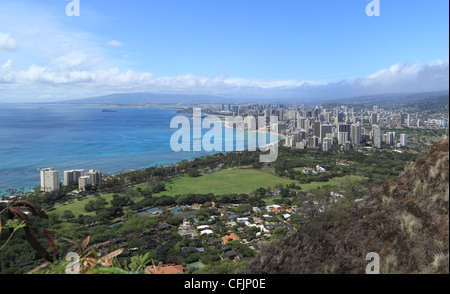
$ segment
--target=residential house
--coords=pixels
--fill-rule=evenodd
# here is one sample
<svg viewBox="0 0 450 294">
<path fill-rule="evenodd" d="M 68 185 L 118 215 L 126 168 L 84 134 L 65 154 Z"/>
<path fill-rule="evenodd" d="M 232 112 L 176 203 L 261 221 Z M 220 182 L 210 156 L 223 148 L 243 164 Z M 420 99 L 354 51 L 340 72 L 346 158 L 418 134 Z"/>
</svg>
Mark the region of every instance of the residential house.
<svg viewBox="0 0 450 294">
<path fill-rule="evenodd" d="M 229 231 L 228 232 L 229 234 L 227 235 L 222 237 L 222 240 L 224 244 L 227 244 L 232 241 L 240 241 L 239 239 L 233 232 Z"/>
<path fill-rule="evenodd" d="M 232 227 L 236 226 L 236 222 L 232 221 L 230 221 L 226 223 L 227 228 L 228 227 Z"/>
<path fill-rule="evenodd" d="M 237 218 L 237 222 L 240 223 L 244 223 L 248 222 L 249 218 L 247 217 L 240 217 L 242 218 Z"/>
<path fill-rule="evenodd" d="M 182 265 L 168 264 L 164 265 L 164 264 L 160 266 L 153 266 L 153 265 L 146 268 L 145 271 L 146 274 L 182 274 L 183 272 L 183 267 Z"/>
<path fill-rule="evenodd" d="M 207 234 L 205 235 L 209 234 L 213 234 L 213 231 L 208 229 L 204 230 L 203 229 L 200 233 L 200 235 L 204 235 Z"/>
<path fill-rule="evenodd" d="M 243 259 L 243 255 L 240 253 L 233 250 L 230 251 L 226 252 L 225 252 L 220 255 L 220 257 L 222 260 L 226 259 L 230 259 L 234 261 L 238 261 Z"/>
<path fill-rule="evenodd" d="M 267 204 L 266 209 L 268 212 L 272 211 L 272 209 L 278 209 L 282 207 L 279 205 L 268 205 Z"/>
<path fill-rule="evenodd" d="M 255 223 L 263 223 L 263 220 L 257 217 L 254 217 L 252 218 Z"/>
</svg>

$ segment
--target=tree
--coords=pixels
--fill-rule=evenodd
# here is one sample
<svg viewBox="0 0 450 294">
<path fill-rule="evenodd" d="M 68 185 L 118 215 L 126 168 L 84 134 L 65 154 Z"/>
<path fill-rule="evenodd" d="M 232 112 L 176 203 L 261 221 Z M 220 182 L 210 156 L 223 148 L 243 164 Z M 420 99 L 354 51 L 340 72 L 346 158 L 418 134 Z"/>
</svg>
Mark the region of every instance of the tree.
<svg viewBox="0 0 450 294">
<path fill-rule="evenodd" d="M 90 200 L 85 206 L 85 211 L 88 212 L 100 211 L 101 210 L 106 206 L 107 202 L 105 198 L 101 197 L 94 197 L 97 199 L 93 200 Z"/>
<path fill-rule="evenodd" d="M 286 227 L 282 226 L 275 228 L 273 232 L 274 235 L 285 235 L 288 231 L 288 229 Z"/>
<path fill-rule="evenodd" d="M 200 177 L 201 175 L 199 171 L 196 169 L 192 168 L 190 169 L 185 173 L 190 177 Z"/>
<path fill-rule="evenodd" d="M 68 221 L 74 219 L 75 217 L 76 216 L 72 213 L 73 212 L 69 210 L 65 210 L 62 215 L 61 217 L 66 220 Z"/>
<path fill-rule="evenodd" d="M 113 198 L 111 201 L 111 205 L 114 207 L 122 207 L 129 206 L 134 204 L 133 202 L 129 196 L 122 197 L 119 195 L 114 193 Z"/>
</svg>

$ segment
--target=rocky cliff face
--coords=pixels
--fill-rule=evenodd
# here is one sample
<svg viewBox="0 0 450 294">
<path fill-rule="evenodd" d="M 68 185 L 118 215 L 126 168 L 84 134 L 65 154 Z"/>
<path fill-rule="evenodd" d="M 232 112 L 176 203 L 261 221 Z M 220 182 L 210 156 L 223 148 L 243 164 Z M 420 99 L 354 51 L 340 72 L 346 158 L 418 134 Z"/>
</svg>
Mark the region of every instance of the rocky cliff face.
<svg viewBox="0 0 450 294">
<path fill-rule="evenodd" d="M 368 252 L 378 252 L 380 259 L 380 273 L 449 273 L 449 139 L 440 140 L 433 145 L 427 156 L 408 166 L 400 176 L 380 187 L 373 188 L 369 196 L 354 206 L 343 211 L 338 209 L 330 211 L 300 228 L 295 234 L 276 244 L 269 245 L 246 269 L 246 273 L 268 274 L 333 273 L 351 273 L 364 274 L 369 261 L 364 260 Z"/>
</svg>

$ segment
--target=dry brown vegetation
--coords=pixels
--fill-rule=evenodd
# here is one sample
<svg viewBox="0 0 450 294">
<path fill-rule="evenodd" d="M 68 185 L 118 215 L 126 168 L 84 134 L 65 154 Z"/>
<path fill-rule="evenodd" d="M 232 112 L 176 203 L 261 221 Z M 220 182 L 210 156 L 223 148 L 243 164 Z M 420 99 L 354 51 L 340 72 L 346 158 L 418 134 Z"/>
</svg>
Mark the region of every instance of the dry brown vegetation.
<svg viewBox="0 0 450 294">
<path fill-rule="evenodd" d="M 380 257 L 381 273 L 449 273 L 449 139 L 443 138 L 434 144 L 426 157 L 419 159 L 414 165 L 409 165 L 401 175 L 381 187 L 376 187 L 364 200 L 345 210 L 332 210 L 323 214 L 317 219 L 306 224 L 294 235 L 285 239 L 279 243 L 268 246 L 247 268 L 246 273 L 353 273 L 364 274 L 368 263 L 364 258 L 368 252 L 377 252 Z"/>
</svg>

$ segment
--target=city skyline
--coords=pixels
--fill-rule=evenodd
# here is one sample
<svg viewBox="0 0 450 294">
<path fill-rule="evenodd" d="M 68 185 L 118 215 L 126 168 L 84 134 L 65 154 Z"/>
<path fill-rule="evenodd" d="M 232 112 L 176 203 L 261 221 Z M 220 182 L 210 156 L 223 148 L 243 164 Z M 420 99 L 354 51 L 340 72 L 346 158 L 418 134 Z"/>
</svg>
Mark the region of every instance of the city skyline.
<svg viewBox="0 0 450 294">
<path fill-rule="evenodd" d="M 381 16 L 368 17 L 364 10 L 370 1 L 287 1 L 281 5 L 273 1 L 229 1 L 225 2 L 197 1 L 135 1 L 126 4 L 107 1 L 80 1 L 80 16 L 66 16 L 66 6 L 70 1 L 35 1 L 22 0 L 0 4 L 0 102 L 41 102 L 90 97 L 114 93 L 145 92 L 184 94 L 206 94 L 242 98 L 279 98 L 312 99 L 329 97 L 333 98 L 403 92 L 419 92 L 448 90 L 448 3 L 442 1 L 430 3 L 403 1 L 381 1 Z"/>
</svg>

